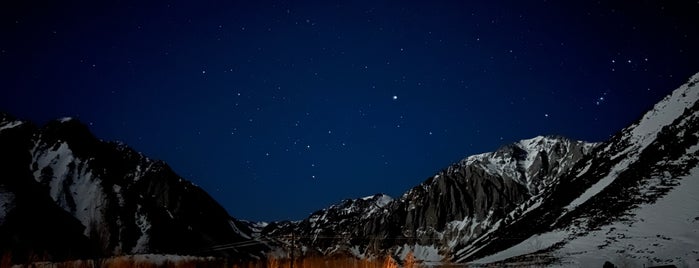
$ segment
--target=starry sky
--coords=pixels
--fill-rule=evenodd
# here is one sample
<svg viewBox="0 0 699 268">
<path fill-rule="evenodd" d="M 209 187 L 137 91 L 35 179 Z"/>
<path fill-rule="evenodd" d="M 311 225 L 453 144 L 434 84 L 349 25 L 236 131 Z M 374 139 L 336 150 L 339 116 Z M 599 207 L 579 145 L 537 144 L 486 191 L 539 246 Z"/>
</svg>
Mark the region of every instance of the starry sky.
<svg viewBox="0 0 699 268">
<path fill-rule="evenodd" d="M 166 161 L 177 173 L 205 189 L 235 217 L 254 221 L 295 220 L 343 199 L 383 193 L 396 197 L 445 167 L 469 155 L 494 150 L 505 144 L 540 135 L 555 134 L 581 140 L 602 141 L 630 123 L 699 69 L 699 4 L 695 1 L 132 1 L 39 1 L 1 1 L 0 14 L 0 110 L 39 124 L 67 115 L 83 121 L 102 140 L 120 140 L 151 157 Z"/>
</svg>

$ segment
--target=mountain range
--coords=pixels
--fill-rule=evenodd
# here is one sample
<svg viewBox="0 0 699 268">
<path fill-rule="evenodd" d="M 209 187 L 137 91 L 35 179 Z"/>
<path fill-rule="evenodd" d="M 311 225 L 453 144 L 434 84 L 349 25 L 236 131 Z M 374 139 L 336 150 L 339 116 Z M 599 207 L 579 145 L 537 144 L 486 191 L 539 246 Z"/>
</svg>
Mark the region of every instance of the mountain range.
<svg viewBox="0 0 699 268">
<path fill-rule="evenodd" d="M 250 222 L 233 218 L 203 190 L 174 173 L 164 162 L 151 159 L 121 143 L 102 141 L 93 136 L 85 125 L 74 119 L 64 118 L 39 127 L 6 114 L 0 114 L 0 202 L 0 251 L 12 253 L 16 262 L 30 261 L 35 254 L 51 260 L 147 253 L 194 255 L 212 255 L 240 260 L 291 255 L 345 255 L 367 258 L 389 255 L 400 261 L 410 256 L 429 266 L 447 263 L 585 266 L 601 266 L 605 261 L 640 264 L 676 264 L 699 265 L 699 98 L 698 73 L 658 103 L 633 124 L 621 130 L 606 141 L 593 143 L 556 136 L 540 136 L 503 146 L 492 152 L 470 156 L 445 168 L 397 198 L 381 194 L 343 201 L 315 212 L 303 220 L 266 223 Z"/>
</svg>

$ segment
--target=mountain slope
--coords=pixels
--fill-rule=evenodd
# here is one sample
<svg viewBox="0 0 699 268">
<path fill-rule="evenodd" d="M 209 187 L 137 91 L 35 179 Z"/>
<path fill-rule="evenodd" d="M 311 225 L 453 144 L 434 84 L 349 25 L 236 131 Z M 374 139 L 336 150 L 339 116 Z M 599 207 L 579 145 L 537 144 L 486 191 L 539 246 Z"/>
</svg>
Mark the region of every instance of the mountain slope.
<svg viewBox="0 0 699 268">
<path fill-rule="evenodd" d="M 538 137 L 503 147 L 494 152 L 471 156 L 447 168 L 396 199 L 375 209 L 371 204 L 355 207 L 361 200 L 348 200 L 313 214 L 301 222 L 272 223 L 262 230 L 263 235 L 289 237 L 293 233 L 304 250 L 327 254 L 347 253 L 362 257 L 389 254 L 401 259 L 411 252 L 418 260 L 437 263 L 445 261 L 483 263 L 498 261 L 549 265 L 556 262 L 569 263 L 575 260 L 611 260 L 614 255 L 622 254 L 651 263 L 670 263 L 680 258 L 697 259 L 699 243 L 696 239 L 699 205 L 692 196 L 692 190 L 678 187 L 693 187 L 698 163 L 699 115 L 699 74 L 657 104 L 634 124 L 620 131 L 608 141 L 601 143 L 576 142 L 560 137 Z M 628 237 L 643 237 L 650 246 L 640 249 L 624 244 Z M 654 225 L 661 224 L 667 218 L 680 231 L 658 228 L 654 234 Z M 676 213 L 666 207 L 679 207 Z M 670 251 L 687 245 L 684 250 Z M 604 249 L 605 255 L 595 252 Z"/>
<path fill-rule="evenodd" d="M 96 253 L 90 240 L 82 234 L 84 227 L 68 213 L 55 204 L 48 195 L 43 194 L 44 190 L 42 186 L 34 181 L 28 168 L 31 157 L 27 149 L 31 143 L 26 137 L 30 137 L 33 126 L 13 119 L 0 114 L 0 147 L 2 151 L 0 155 L 0 169 L 2 173 L 0 177 L 0 252 L 12 252 L 14 262 L 25 262 L 41 256 L 58 259 L 71 258 L 82 258 L 92 256 Z"/>
<path fill-rule="evenodd" d="M 14 197 L 27 187 L 12 188 L 6 185 L 32 184 L 37 186 L 37 198 L 46 198 L 77 222 L 80 233 L 102 255 L 145 253 L 200 254 L 217 254 L 232 257 L 248 256 L 249 251 L 257 255 L 268 247 L 259 244 L 246 248 L 243 255 L 232 248 L 226 251 L 206 252 L 211 246 L 238 242 L 249 241 L 252 231 L 247 229 L 247 225 L 229 216 L 222 207 L 201 189 L 178 176 L 163 162 L 152 160 L 119 143 L 111 143 L 98 140 L 79 121 L 68 118 L 50 122 L 41 129 L 15 119 L 3 114 L 0 123 L 0 134 L 4 143 L 18 144 L 15 153 L 4 153 L 6 157 L 14 159 L 15 155 L 27 155 L 12 165 L 26 176 L 3 176 L 1 205 L 6 216 L 1 222 L 3 228 L 8 224 L 14 211 L 23 211 Z"/>
<path fill-rule="evenodd" d="M 600 262 L 602 258 L 612 259 L 616 255 L 652 263 L 671 263 L 684 258 L 696 260 L 699 242 L 696 238 L 699 212 L 699 205 L 689 192 L 696 192 L 696 188 L 684 188 L 695 184 L 699 145 L 699 73 L 687 83 L 657 104 L 638 121 L 596 148 L 589 159 L 580 162 L 553 187 L 542 199 L 542 204 L 516 223 L 499 229 L 488 239 L 475 246 L 458 251 L 460 260 L 472 260 L 476 257 L 496 254 L 477 262 L 487 262 L 537 251 L 565 260 L 574 255 L 576 259 L 594 260 Z M 530 232 L 518 232 L 518 227 L 535 223 L 540 227 Z M 506 237 L 515 233 L 525 237 L 505 244 Z M 666 226 L 677 226 L 683 235 L 677 236 L 677 232 L 667 232 Z M 496 253 L 527 238 L 527 240 L 507 250 L 508 254 Z M 658 247 L 675 248 L 672 252 L 657 249 Z M 526 243 L 540 245 L 524 250 Z M 634 245 L 643 245 L 650 242 L 651 247 L 638 248 Z M 665 215 L 661 220 L 653 215 L 661 212 Z M 675 211 L 663 209 L 668 207 L 684 208 Z M 627 245 L 620 245 L 620 241 L 627 241 Z M 684 243 L 692 247 L 678 246 Z M 675 234 L 672 238 L 665 234 Z M 599 254 L 600 250 L 607 253 Z"/>
<path fill-rule="evenodd" d="M 40 128 L 0 113 L 0 168 L 4 172 L 0 178 L 0 250 L 18 252 L 18 260 L 35 259 L 36 253 L 54 259 L 141 253 L 212 254 L 234 258 L 259 257 L 268 252 L 282 255 L 288 246 L 295 245 L 294 254 L 348 254 L 360 257 L 391 255 L 404 260 L 411 253 L 417 260 L 430 263 L 467 262 L 474 264 L 561 265 L 602 265 L 604 260 L 640 264 L 699 263 L 699 203 L 695 193 L 699 182 L 699 78 L 697 74 L 634 123 L 603 143 L 588 143 L 555 136 L 541 136 L 504 146 L 493 152 L 471 156 L 444 169 L 396 199 L 380 194 L 357 199 L 349 199 L 317 212 L 298 222 L 251 223 L 234 219 L 201 189 L 178 176 L 163 162 L 152 160 L 121 144 L 99 141 L 79 122 L 68 118 L 51 122 Z"/>
<path fill-rule="evenodd" d="M 451 166 L 394 200 L 382 195 L 346 201 L 314 213 L 305 220 L 295 223 L 270 224 L 262 231 L 263 235 L 289 237 L 292 232 L 299 238 L 299 242 L 306 248 L 327 254 L 343 252 L 361 256 L 373 256 L 387 254 L 405 255 L 410 251 L 422 251 L 415 256 L 419 259 L 434 262 L 449 258 L 454 248 L 475 239 L 497 221 L 512 216 L 533 197 L 538 195 L 540 191 L 552 183 L 592 149 L 596 144 L 573 141 L 560 137 L 537 137 L 503 147 L 494 152 L 471 156 Z"/>
</svg>

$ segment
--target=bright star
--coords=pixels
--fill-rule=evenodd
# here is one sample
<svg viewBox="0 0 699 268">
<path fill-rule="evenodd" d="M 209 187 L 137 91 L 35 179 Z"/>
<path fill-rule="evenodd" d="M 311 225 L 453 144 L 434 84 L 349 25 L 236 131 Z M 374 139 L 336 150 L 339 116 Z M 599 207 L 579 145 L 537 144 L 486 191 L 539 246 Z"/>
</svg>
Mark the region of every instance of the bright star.
<svg viewBox="0 0 699 268">
<path fill-rule="evenodd" d="M 395 100 L 399 99 L 398 98 L 398 96 L 397 95 L 393 95 L 392 99 Z"/>
</svg>

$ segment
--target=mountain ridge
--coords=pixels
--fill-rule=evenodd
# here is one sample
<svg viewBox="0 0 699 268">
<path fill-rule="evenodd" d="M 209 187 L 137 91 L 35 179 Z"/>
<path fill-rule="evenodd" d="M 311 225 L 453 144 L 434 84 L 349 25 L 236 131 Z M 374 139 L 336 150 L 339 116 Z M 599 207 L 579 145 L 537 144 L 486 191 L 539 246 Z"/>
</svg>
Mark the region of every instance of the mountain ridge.
<svg viewBox="0 0 699 268">
<path fill-rule="evenodd" d="M 697 154 L 688 150 L 696 147 L 698 133 L 697 122 L 699 91 L 696 85 L 699 78 L 698 74 L 657 104 L 632 125 L 621 130 L 610 139 L 595 150 L 589 159 L 582 161 L 562 179 L 566 184 L 557 184 L 540 207 L 531 209 L 536 212 L 527 219 L 520 219 L 524 222 L 537 222 L 545 227 L 538 231 L 547 231 L 546 225 L 557 228 L 579 229 L 579 234 L 585 234 L 592 229 L 609 224 L 635 206 L 655 201 L 676 184 L 674 183 L 681 174 L 677 170 L 686 170 L 697 164 Z M 461 262 L 466 260 L 476 251 L 472 248 L 462 250 Z M 677 163 L 673 165 L 661 164 L 668 159 L 676 159 Z M 490 254 L 499 251 L 491 246 Z M 644 192 L 642 188 L 651 189 Z M 563 238 L 556 242 L 564 242 Z M 504 229 L 503 234 L 509 233 Z"/>
<path fill-rule="evenodd" d="M 279 228 L 273 224 L 265 231 L 269 234 L 294 232 L 298 235 L 311 237 L 314 232 L 329 234 L 331 242 L 299 239 L 304 246 L 325 253 L 348 252 L 361 257 L 383 254 L 392 255 L 398 259 L 404 259 L 409 251 L 422 252 L 414 257 L 428 263 L 440 263 L 444 261 L 469 262 L 499 252 L 540 233 L 546 233 L 551 227 L 580 229 L 576 235 L 585 235 L 595 228 L 611 224 L 634 207 L 656 201 L 676 185 L 676 177 L 656 178 L 657 184 L 638 180 L 637 174 L 658 174 L 657 170 L 672 169 L 685 170 L 697 164 L 696 144 L 699 131 L 696 127 L 699 95 L 696 84 L 699 80 L 699 73 L 651 108 L 630 126 L 619 131 L 607 141 L 585 145 L 579 154 L 567 161 L 548 161 L 555 146 L 548 146 L 547 154 L 522 153 L 521 148 L 531 144 L 541 144 L 547 137 L 541 136 L 505 145 L 493 152 L 472 155 L 448 167 L 407 192 L 392 202 L 384 217 L 371 217 L 374 221 L 341 219 L 328 223 L 329 227 L 306 228 L 303 221 L 312 220 L 312 216 L 300 222 L 295 230 L 291 223 Z M 456 174 L 462 178 L 475 175 L 488 178 L 483 182 L 496 183 L 498 189 L 509 189 L 501 178 L 508 177 L 510 182 L 525 188 L 514 191 L 528 192 L 528 198 L 514 198 L 516 205 L 486 205 L 485 208 L 505 208 L 503 213 L 481 208 L 473 218 L 458 213 L 471 210 L 477 199 L 471 198 L 459 203 L 439 200 L 439 193 L 432 199 L 425 199 L 430 188 L 444 176 Z M 458 208 L 448 213 L 456 216 L 452 220 L 436 217 L 428 211 L 436 206 Z M 676 166 L 664 165 L 653 171 L 649 167 L 658 166 L 658 158 L 675 159 Z M 358 242 L 354 239 L 336 238 L 348 233 L 369 238 L 370 242 Z M 549 167 L 554 166 L 559 170 L 531 169 L 532 164 Z M 452 185 L 446 184 L 439 187 L 441 193 L 454 195 L 447 190 Z M 656 263 L 670 263 L 671 259 L 653 258 Z M 469 185 L 457 184 L 455 190 L 469 189 Z M 533 176 L 544 176 L 539 180 L 527 180 Z M 381 241 L 371 241 L 371 237 L 379 237 Z M 556 258 L 542 258 L 549 263 Z M 639 258 L 652 259 L 648 256 L 633 256 Z M 524 168 L 529 166 L 528 173 L 523 174 Z M 421 212 L 411 212 L 426 206 Z M 553 250 L 553 244 L 548 244 L 549 251 Z M 639 187 L 652 190 L 633 190 Z M 548 174 L 555 180 L 546 180 Z M 676 141 L 670 137 L 683 137 Z M 347 226 L 364 226 L 355 229 Z M 519 161 L 509 161 L 519 156 Z M 608 200 L 612 205 L 598 200 Z M 444 228 L 448 222 L 451 228 Z M 513 200 L 513 195 L 505 199 Z M 557 243 L 567 242 L 560 239 Z"/>
<path fill-rule="evenodd" d="M 247 229 L 247 225 L 229 216 L 223 208 L 200 188 L 175 174 L 165 162 L 151 159 L 121 143 L 101 141 L 94 137 L 85 125 L 74 119 L 66 118 L 52 121 L 40 128 L 19 121 L 8 115 L 2 115 L 0 123 L 0 138 L 12 144 L 23 144 L 17 150 L 30 156 L 24 162 L 12 165 L 16 169 L 26 168 L 27 177 L 5 176 L 1 184 L 11 184 L 29 177 L 32 181 L 24 183 L 38 184 L 39 195 L 50 197 L 58 207 L 81 223 L 82 234 L 97 251 L 83 254 L 105 256 L 142 253 L 202 254 L 204 250 L 216 245 L 250 240 L 251 230 Z M 250 251 L 239 252 L 235 249 L 207 253 L 234 258 L 261 257 L 260 252 L 267 249 L 263 242 L 250 247 Z M 11 249 L 14 245 L 0 245 Z"/>
<path fill-rule="evenodd" d="M 323 254 L 344 254 L 351 253 L 358 256 L 374 256 L 384 254 L 386 250 L 402 252 L 403 257 L 409 250 L 399 242 L 413 243 L 428 255 L 417 258 L 438 262 L 448 256 L 448 248 L 463 242 L 457 241 L 465 236 L 481 233 L 484 222 L 506 216 L 502 213 L 494 216 L 485 209 L 492 206 L 487 196 L 505 196 L 507 192 L 511 195 L 520 196 L 518 200 L 510 197 L 500 199 L 524 201 L 524 196 L 535 194 L 540 186 L 546 185 L 550 179 L 570 165 L 564 163 L 581 158 L 594 144 L 571 140 L 558 136 L 539 136 L 533 138 L 506 145 L 493 152 L 479 154 L 468 157 L 449 166 L 419 185 L 414 187 L 384 206 L 379 213 L 370 207 L 360 208 L 354 213 L 343 214 L 347 207 L 361 202 L 361 198 L 341 202 L 313 213 L 306 219 L 296 222 L 272 223 L 262 230 L 262 235 L 288 237 L 293 233 L 299 238 L 298 242 L 306 247 Z M 503 192 L 482 191 L 474 200 L 463 188 L 494 189 L 487 186 L 490 181 L 482 177 L 494 178 L 505 176 L 500 185 L 512 190 Z M 478 173 L 472 185 L 464 175 L 474 172 Z M 448 246 L 440 248 L 429 246 L 429 242 L 435 241 Z M 451 189 L 448 195 L 441 195 L 447 189 Z M 429 205 L 442 204 L 441 208 Z M 481 205 L 474 201 L 481 200 Z M 388 237 L 392 242 L 386 242 Z M 458 205 L 444 205 L 449 203 Z"/>
<path fill-rule="evenodd" d="M 271 254 L 281 257 L 291 254 L 287 245 L 295 245 L 294 255 L 347 255 L 364 258 L 388 255 L 403 261 L 410 253 L 418 261 L 433 265 L 452 262 L 480 264 L 497 263 L 517 263 L 526 265 L 583 264 L 579 260 L 600 262 L 622 252 L 634 260 L 665 264 L 678 262 L 679 258 L 699 259 L 699 251 L 677 249 L 676 233 L 660 228 L 656 232 L 643 224 L 644 217 L 653 222 L 660 221 L 650 216 L 657 203 L 669 208 L 668 200 L 689 200 L 690 204 L 675 214 L 670 210 L 665 218 L 679 217 L 675 226 L 686 228 L 689 245 L 699 245 L 699 228 L 694 228 L 699 207 L 679 185 L 692 185 L 699 176 L 699 75 L 696 74 L 629 126 L 619 131 L 607 141 L 590 143 L 553 135 L 536 137 L 501 146 L 494 151 L 469 156 L 448 166 L 396 198 L 381 194 L 345 200 L 314 212 L 303 220 L 258 223 L 235 219 L 203 190 L 179 176 L 164 162 L 151 159 L 121 143 L 100 141 L 78 120 L 67 118 L 52 121 L 40 127 L 0 112 L 0 143 L 6 149 L 0 160 L 0 168 L 6 171 L 0 182 L 0 250 L 17 250 L 19 261 L 29 259 L 32 252 L 44 252 L 51 259 L 147 253 L 190 254 L 212 254 L 233 259 L 259 259 Z M 34 210 L 59 220 L 54 227 L 34 214 Z M 649 244 L 642 249 L 625 246 L 620 241 Z M 617 252 L 593 254 L 594 247 Z M 638 241 L 628 237 L 631 233 L 653 242 Z M 32 229 L 43 229 L 45 238 L 32 234 Z M 62 248 L 60 241 L 70 237 L 72 242 Z"/>
</svg>

